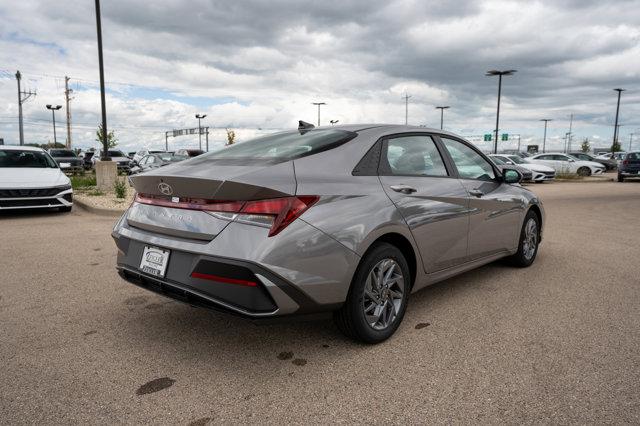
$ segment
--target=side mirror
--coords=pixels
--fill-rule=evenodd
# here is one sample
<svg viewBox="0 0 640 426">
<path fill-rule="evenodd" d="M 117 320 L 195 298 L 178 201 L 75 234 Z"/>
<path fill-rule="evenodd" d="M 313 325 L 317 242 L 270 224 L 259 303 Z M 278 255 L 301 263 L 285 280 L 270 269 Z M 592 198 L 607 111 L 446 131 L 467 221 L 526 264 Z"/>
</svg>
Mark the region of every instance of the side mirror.
<svg viewBox="0 0 640 426">
<path fill-rule="evenodd" d="M 521 182 L 522 178 L 522 175 L 517 170 L 513 169 L 505 169 L 507 168 L 503 169 L 503 176 L 504 182 L 510 184 L 517 183 Z"/>
</svg>

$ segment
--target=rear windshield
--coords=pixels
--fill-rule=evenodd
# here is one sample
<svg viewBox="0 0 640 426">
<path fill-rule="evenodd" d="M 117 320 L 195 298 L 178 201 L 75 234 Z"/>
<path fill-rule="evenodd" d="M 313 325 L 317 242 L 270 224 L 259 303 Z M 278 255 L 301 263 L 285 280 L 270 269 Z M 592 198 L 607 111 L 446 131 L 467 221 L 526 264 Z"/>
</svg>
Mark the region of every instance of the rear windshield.
<svg viewBox="0 0 640 426">
<path fill-rule="evenodd" d="M 56 168 L 58 167 L 55 161 L 46 153 L 42 151 L 14 150 L 0 150 L 0 168 Z"/>
<path fill-rule="evenodd" d="M 50 150 L 49 152 L 51 156 L 56 157 L 76 157 L 75 153 L 74 152 L 69 150 L 56 149 L 54 150 Z"/>
<path fill-rule="evenodd" d="M 354 138 L 358 134 L 342 130 L 324 129 L 322 130 L 290 131 L 277 133 L 229 146 L 220 149 L 197 157 L 208 162 L 212 160 L 219 160 L 225 164 L 268 163 L 278 163 L 314 154 L 334 148 Z"/>
</svg>

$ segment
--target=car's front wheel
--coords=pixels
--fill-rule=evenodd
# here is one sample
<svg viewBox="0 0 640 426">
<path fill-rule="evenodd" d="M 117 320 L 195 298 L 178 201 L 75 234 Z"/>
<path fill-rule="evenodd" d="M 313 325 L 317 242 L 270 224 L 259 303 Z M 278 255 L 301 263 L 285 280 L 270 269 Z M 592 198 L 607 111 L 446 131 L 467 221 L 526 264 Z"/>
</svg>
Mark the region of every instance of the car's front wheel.
<svg viewBox="0 0 640 426">
<path fill-rule="evenodd" d="M 591 174 L 591 169 L 588 167 L 581 167 L 577 170 L 577 174 L 580 176 L 590 176 Z"/>
<path fill-rule="evenodd" d="M 350 338 L 367 343 L 379 343 L 390 337 L 397 329 L 405 313 L 410 291 L 411 279 L 410 272 L 406 259 L 398 248 L 388 243 L 377 243 L 370 249 L 362 260 L 356 272 L 346 301 L 342 308 L 334 314 L 334 319 L 339 329 Z"/>
<path fill-rule="evenodd" d="M 513 255 L 509 259 L 512 264 L 519 267 L 528 267 L 533 263 L 536 257 L 540 240 L 540 221 L 535 211 L 529 210 L 522 225 L 518 247 L 518 251 Z"/>
</svg>

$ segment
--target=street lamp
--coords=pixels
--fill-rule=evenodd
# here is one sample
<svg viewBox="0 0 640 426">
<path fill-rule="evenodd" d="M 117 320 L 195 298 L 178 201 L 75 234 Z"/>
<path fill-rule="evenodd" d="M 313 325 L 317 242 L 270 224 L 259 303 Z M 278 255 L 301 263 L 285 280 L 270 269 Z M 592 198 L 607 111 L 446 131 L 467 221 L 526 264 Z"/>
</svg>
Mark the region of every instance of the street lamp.
<svg viewBox="0 0 640 426">
<path fill-rule="evenodd" d="M 497 104 L 496 126 L 495 131 L 494 154 L 497 154 L 497 147 L 499 128 L 500 101 L 501 93 L 501 85 L 503 76 L 509 76 L 514 74 L 518 70 L 506 70 L 502 71 L 496 70 L 488 70 L 485 75 L 488 76 L 499 76 L 498 97 Z"/>
<path fill-rule="evenodd" d="M 630 153 L 632 146 L 633 137 L 635 133 L 633 132 L 630 133 L 629 144 L 629 148 L 628 150 Z"/>
<path fill-rule="evenodd" d="M 54 131 L 54 148 L 56 145 L 57 141 L 56 134 L 55 115 L 55 111 L 59 110 L 63 106 L 59 105 L 53 106 L 52 105 L 47 103 L 46 108 L 52 111 L 53 133 Z"/>
<path fill-rule="evenodd" d="M 96 21 L 99 64 L 100 85 L 101 97 L 102 132 L 102 141 L 103 145 L 101 161 L 111 161 L 111 157 L 109 156 L 108 143 L 108 136 L 106 112 L 105 87 L 104 80 L 104 72 L 103 55 L 102 40 L 101 21 L 100 4 L 99 0 L 95 0 Z"/>
<path fill-rule="evenodd" d="M 326 105 L 326 103 L 324 102 L 314 102 L 311 104 L 316 105 L 317 105 L 318 109 L 318 126 L 320 126 L 320 111 L 321 105 Z"/>
<path fill-rule="evenodd" d="M 621 93 L 626 90 L 625 89 L 618 88 L 614 89 L 613 90 L 618 92 L 617 103 L 615 121 L 614 130 L 614 134 L 612 148 L 612 152 L 614 152 L 613 145 L 615 145 L 618 139 L 618 127 L 619 109 L 620 105 Z"/>
<path fill-rule="evenodd" d="M 441 111 L 441 117 L 440 128 L 442 131 L 443 127 L 443 113 L 445 109 L 449 109 L 451 107 L 449 106 L 437 106 L 434 108 L 442 110 Z"/>
<path fill-rule="evenodd" d="M 330 120 L 330 123 L 332 126 L 338 123 L 340 121 L 338 120 Z"/>
<path fill-rule="evenodd" d="M 201 119 L 203 119 L 208 115 L 204 114 L 195 114 L 195 118 L 199 119 L 198 120 L 198 125 L 199 143 L 199 148 L 202 152 L 201 132 Z"/>
<path fill-rule="evenodd" d="M 543 147 L 543 153 L 545 153 L 546 145 L 547 126 L 547 125 L 549 121 L 554 121 L 551 119 L 542 119 L 539 121 L 543 121 L 544 123 L 544 128 Z"/>
</svg>

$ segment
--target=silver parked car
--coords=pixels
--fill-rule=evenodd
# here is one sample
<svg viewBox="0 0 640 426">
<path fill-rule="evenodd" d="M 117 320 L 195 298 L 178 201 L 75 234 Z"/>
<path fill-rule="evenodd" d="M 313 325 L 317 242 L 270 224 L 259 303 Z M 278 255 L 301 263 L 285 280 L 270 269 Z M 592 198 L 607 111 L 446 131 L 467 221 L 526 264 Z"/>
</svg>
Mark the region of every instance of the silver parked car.
<svg viewBox="0 0 640 426">
<path fill-rule="evenodd" d="M 402 320 L 411 293 L 439 281 L 507 256 L 516 266 L 528 266 L 534 261 L 542 235 L 544 213 L 541 201 L 533 193 L 517 184 L 522 178 L 517 171 L 504 167 L 502 172 L 475 147 L 458 136 L 439 130 L 393 125 L 355 125 L 314 128 L 302 121 L 300 129 L 268 135 L 131 177 L 137 193 L 134 203 L 116 224 L 112 233 L 118 248 L 117 267 L 123 279 L 147 289 L 184 302 L 255 319 L 332 311 L 338 327 L 347 335 L 362 342 L 381 342 L 393 334 Z"/>
</svg>

